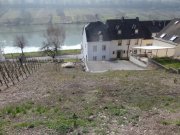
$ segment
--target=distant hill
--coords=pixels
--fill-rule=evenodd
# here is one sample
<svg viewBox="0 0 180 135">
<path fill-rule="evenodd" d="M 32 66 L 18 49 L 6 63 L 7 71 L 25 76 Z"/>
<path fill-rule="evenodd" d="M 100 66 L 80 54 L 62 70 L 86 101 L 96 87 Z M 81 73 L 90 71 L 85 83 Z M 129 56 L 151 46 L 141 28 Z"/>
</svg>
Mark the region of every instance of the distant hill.
<svg viewBox="0 0 180 135">
<path fill-rule="evenodd" d="M 123 17 L 122 16 L 126 18 L 134 18 L 138 16 L 141 20 L 160 20 L 164 19 L 164 20 L 168 19 L 179 18 L 180 16 L 180 10 L 160 9 L 145 9 L 147 10 L 142 9 L 128 8 L 130 9 L 124 8 L 47 8 L 30 8 L 24 9 L 14 8 L 11 8 L 7 9 L 0 9 L 0 25 L 13 25 L 34 24 L 46 24 L 50 22 L 55 23 L 86 23 L 101 20 L 99 21 L 104 21 L 108 19 L 120 19 Z"/>
<path fill-rule="evenodd" d="M 170 19 L 180 17 L 180 0 L 0 0 L 0 24 L 11 25 L 34 24 L 47 24 L 48 22 L 57 23 L 87 23 L 87 22 L 100 20 L 103 21 L 109 19 L 117 19 L 123 16 L 127 18 L 134 18 L 138 16 L 143 20 L 166 19 Z"/>
<path fill-rule="evenodd" d="M 179 8 L 180 6 L 180 1 L 178 0 L 0 0 L 0 2 L 1 8 L 6 7 L 15 7 L 13 8 L 28 7 L 30 8 L 35 7 L 117 7 L 142 8 Z"/>
</svg>

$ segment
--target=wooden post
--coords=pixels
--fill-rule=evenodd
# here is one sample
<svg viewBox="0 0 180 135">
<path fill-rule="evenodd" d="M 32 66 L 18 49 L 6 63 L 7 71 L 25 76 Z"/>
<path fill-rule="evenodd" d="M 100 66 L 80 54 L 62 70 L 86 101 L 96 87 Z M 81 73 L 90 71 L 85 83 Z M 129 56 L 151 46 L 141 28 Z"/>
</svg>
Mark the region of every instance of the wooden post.
<svg viewBox="0 0 180 135">
<path fill-rule="evenodd" d="M 169 56 L 167 55 L 168 53 L 168 48 L 166 51 L 166 56 Z"/>
<path fill-rule="evenodd" d="M 156 56 L 157 58 L 158 50 L 157 48 Z"/>
</svg>

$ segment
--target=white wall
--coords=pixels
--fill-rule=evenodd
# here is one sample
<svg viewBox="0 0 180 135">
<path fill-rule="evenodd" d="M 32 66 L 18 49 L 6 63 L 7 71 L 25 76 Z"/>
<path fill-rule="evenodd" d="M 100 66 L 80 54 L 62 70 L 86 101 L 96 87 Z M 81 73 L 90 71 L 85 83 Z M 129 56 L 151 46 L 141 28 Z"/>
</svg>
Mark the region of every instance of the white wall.
<svg viewBox="0 0 180 135">
<path fill-rule="evenodd" d="M 132 56 L 130 56 L 129 60 L 135 64 L 142 67 L 146 67 L 149 66 L 136 58 Z"/>
<path fill-rule="evenodd" d="M 168 49 L 168 52 L 167 51 L 167 49 L 163 50 L 158 50 L 158 53 L 157 50 L 153 50 L 152 53 L 153 56 L 156 56 L 156 53 L 158 57 L 166 57 L 166 56 L 170 57 L 175 55 L 175 50 L 177 49 Z M 160 40 L 156 39 L 154 39 L 153 44 L 155 46 L 170 47 L 175 47 L 177 46 L 172 44 L 169 42 L 165 42 L 164 40 L 164 42 Z M 166 53 L 166 51 L 167 52 L 167 56 Z"/>
<path fill-rule="evenodd" d="M 178 44 L 175 50 L 175 55 L 173 56 L 177 57 L 178 56 L 179 58 L 180 54 L 180 44 Z"/>
<path fill-rule="evenodd" d="M 143 45 L 142 44 L 142 39 L 130 39 L 129 52 L 129 53 L 127 51 L 128 49 L 128 45 L 129 39 L 127 40 L 122 40 L 122 44 L 120 45 L 118 45 L 118 40 L 108 41 L 89 42 L 87 44 L 86 37 L 85 33 L 84 31 L 83 38 L 83 50 L 84 48 L 83 54 L 85 59 L 87 53 L 87 60 L 89 60 L 89 61 L 93 60 L 93 56 L 96 56 L 98 61 L 100 61 L 102 60 L 102 56 L 106 56 L 106 59 L 104 60 L 109 60 L 115 58 L 117 58 L 117 51 L 122 51 L 121 58 L 127 58 L 127 52 L 128 54 L 129 57 L 132 49 L 132 47 L 139 46 Z M 102 50 L 102 46 L 105 45 L 106 45 L 106 50 L 104 51 Z M 96 46 L 97 46 L 97 52 L 94 52 L 93 47 Z M 137 45 L 136 43 L 137 41 Z M 114 55 L 113 53 L 114 51 Z"/>
<path fill-rule="evenodd" d="M 87 54 L 88 56 L 88 47 L 86 46 L 88 46 L 86 33 L 85 30 L 85 29 L 87 25 L 86 25 L 83 30 L 83 36 L 82 45 L 82 49 L 83 59 L 86 60 L 86 55 L 88 58 Z"/>
<path fill-rule="evenodd" d="M 97 57 L 97 61 L 101 61 L 102 60 L 102 56 L 105 56 L 106 57 L 105 60 L 109 60 L 110 58 L 110 53 L 109 55 L 111 46 L 110 41 L 102 41 L 100 42 L 89 42 L 88 45 L 88 60 L 92 61 L 93 60 L 93 56 L 96 56 Z M 94 46 L 97 46 L 97 50 L 96 53 L 93 49 Z M 106 50 L 102 50 L 102 48 L 105 44 L 106 48 Z"/>
</svg>

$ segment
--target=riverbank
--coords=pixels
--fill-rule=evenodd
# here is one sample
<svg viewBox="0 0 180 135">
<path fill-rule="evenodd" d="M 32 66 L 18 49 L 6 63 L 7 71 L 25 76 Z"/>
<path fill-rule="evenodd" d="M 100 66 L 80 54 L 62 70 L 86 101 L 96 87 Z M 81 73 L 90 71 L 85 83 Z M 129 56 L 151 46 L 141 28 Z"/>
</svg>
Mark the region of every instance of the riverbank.
<svg viewBox="0 0 180 135">
<path fill-rule="evenodd" d="M 81 50 L 79 49 L 74 49 L 72 50 L 60 50 L 58 51 L 58 55 L 74 55 L 82 53 L 81 52 Z M 44 57 L 48 55 L 46 54 L 42 51 L 38 51 L 36 52 L 26 52 L 24 53 L 26 57 Z M 9 53 L 4 55 L 6 59 L 14 59 L 18 58 L 21 54 L 22 53 Z"/>
</svg>

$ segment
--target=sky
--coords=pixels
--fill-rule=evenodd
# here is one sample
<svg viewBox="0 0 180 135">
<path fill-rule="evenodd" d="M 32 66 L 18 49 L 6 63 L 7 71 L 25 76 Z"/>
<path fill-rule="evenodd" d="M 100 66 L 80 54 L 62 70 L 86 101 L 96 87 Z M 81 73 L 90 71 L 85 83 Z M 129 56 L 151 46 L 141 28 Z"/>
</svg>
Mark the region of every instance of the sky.
<svg viewBox="0 0 180 135">
<path fill-rule="evenodd" d="M 2 7 L 6 5 L 36 5 L 34 6 L 43 5 L 54 5 L 58 6 L 59 5 L 67 7 L 70 6 L 93 6 L 97 7 L 95 6 L 116 7 L 128 7 L 145 8 L 149 7 L 151 8 L 155 7 L 159 8 L 176 8 L 180 9 L 180 0 L 0 0 L 0 6 Z"/>
</svg>

